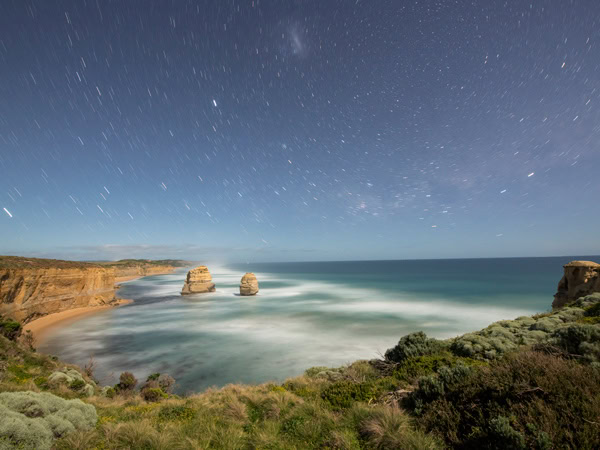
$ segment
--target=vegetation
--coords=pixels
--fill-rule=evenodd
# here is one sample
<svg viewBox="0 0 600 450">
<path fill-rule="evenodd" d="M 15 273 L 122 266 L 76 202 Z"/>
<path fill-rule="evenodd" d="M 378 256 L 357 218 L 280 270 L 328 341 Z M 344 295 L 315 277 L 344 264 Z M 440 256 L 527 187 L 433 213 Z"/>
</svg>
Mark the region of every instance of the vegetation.
<svg viewBox="0 0 600 450">
<path fill-rule="evenodd" d="M 54 438 L 60 438 L 76 431 L 85 431 L 94 427 L 97 421 L 97 416 L 95 408 L 78 400 L 67 400 L 49 393 L 38 393 L 37 392 L 8 392 L 0 393 L 0 448 L 14 447 L 24 449 L 47 449 L 51 448 Z"/>
<path fill-rule="evenodd" d="M 32 408 L 57 396 L 71 408 L 87 407 L 82 423 L 70 421 L 70 425 L 41 416 L 29 417 L 30 409 L 8 409 L 0 400 L 0 447 L 77 449 L 98 448 L 106 449 L 127 448 L 303 449 L 318 448 L 342 449 L 533 448 L 596 448 L 600 438 L 600 335 L 600 295 L 591 295 L 552 313 L 497 322 L 478 332 L 443 341 L 430 338 L 421 332 L 403 337 L 381 360 L 359 361 L 341 368 L 316 367 L 283 383 L 252 386 L 231 385 L 182 398 L 171 393 L 176 380 L 165 374 L 153 373 L 141 384 L 132 373 L 124 372 L 115 386 L 98 387 L 92 378 L 92 363 L 85 372 L 30 350 L 27 346 L 0 336 L 0 392 L 44 399 L 30 402 Z M 44 419 L 47 425 L 33 426 L 28 420 Z M 65 399 L 79 399 L 74 404 Z M 72 417 L 65 412 L 58 416 Z"/>
<path fill-rule="evenodd" d="M 9 318 L 4 318 L 0 315 L 0 334 L 10 340 L 16 340 L 21 334 L 22 328 L 20 323 Z"/>
<path fill-rule="evenodd" d="M 95 261 L 89 262 L 34 258 L 11 256 L 0 256 L 0 269 L 38 269 L 49 268 L 72 269 L 100 267 L 110 267 L 119 268 L 145 266 L 163 266 L 184 267 L 190 265 L 187 261 L 167 259 L 163 260 L 131 259 L 127 259 L 116 261 Z"/>
<path fill-rule="evenodd" d="M 185 267 L 191 264 L 186 261 L 169 259 L 163 260 L 131 259 L 124 259 L 119 261 L 97 262 L 97 264 L 106 267 L 119 268 L 123 268 L 143 266 L 162 266 Z"/>
</svg>

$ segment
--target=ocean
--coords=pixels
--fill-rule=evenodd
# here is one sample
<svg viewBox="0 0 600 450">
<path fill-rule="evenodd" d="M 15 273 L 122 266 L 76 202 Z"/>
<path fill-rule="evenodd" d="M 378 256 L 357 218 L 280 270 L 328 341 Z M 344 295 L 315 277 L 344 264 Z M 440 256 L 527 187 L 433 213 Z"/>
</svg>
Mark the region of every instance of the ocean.
<svg viewBox="0 0 600 450">
<path fill-rule="evenodd" d="M 122 371 L 132 371 L 140 381 L 154 372 L 169 373 L 177 380 L 176 392 L 181 394 L 230 383 L 280 382 L 313 366 L 340 366 L 353 361 L 378 357 L 395 344 L 405 334 L 420 330 L 433 337 L 446 338 L 483 328 L 492 322 L 549 310 L 564 264 L 579 257 L 485 259 L 232 264 L 216 266 L 207 262 L 217 288 L 217 292 L 182 297 L 180 293 L 188 269 L 181 269 L 172 274 L 147 277 L 124 283 L 118 296 L 135 300 L 133 304 L 101 312 L 55 329 L 38 351 L 55 355 L 68 362 L 84 366 L 92 356 L 96 363 L 96 376 L 102 384 L 114 384 Z M 239 282 L 244 272 L 255 272 L 261 291 L 255 297 L 239 297 Z"/>
</svg>

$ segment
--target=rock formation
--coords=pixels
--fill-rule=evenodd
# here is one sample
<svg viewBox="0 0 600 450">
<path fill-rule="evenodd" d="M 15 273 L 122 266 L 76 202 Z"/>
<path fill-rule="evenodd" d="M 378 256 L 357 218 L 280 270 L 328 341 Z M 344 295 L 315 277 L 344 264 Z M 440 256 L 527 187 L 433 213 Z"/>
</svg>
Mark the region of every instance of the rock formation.
<svg viewBox="0 0 600 450">
<path fill-rule="evenodd" d="M 115 281 L 114 270 L 100 267 L 93 264 L 76 263 L 72 264 L 61 264 L 53 262 L 47 265 L 40 264 L 38 260 L 34 260 L 32 266 L 24 266 L 20 264 L 0 264 L 0 315 L 25 323 L 45 315 L 80 307 L 107 305 L 117 301 L 114 287 Z"/>
<path fill-rule="evenodd" d="M 169 273 L 184 262 L 173 260 L 160 261 L 138 260 L 128 260 L 112 262 L 94 263 L 9 256 L 0 256 L 0 315 L 25 323 L 46 315 L 76 308 L 93 306 L 116 305 L 122 303 L 115 295 L 115 285 L 116 277 L 130 278 L 161 273 Z"/>
<path fill-rule="evenodd" d="M 182 295 L 200 293 L 215 292 L 215 285 L 212 281 L 211 274 L 206 266 L 200 266 L 193 269 L 188 272 L 184 286 L 181 293 Z"/>
<path fill-rule="evenodd" d="M 581 297 L 600 291 L 600 264 L 589 261 L 572 261 L 564 266 L 564 275 L 560 281 L 552 305 L 553 308 L 558 308 Z"/>
<path fill-rule="evenodd" d="M 257 279 L 254 273 L 247 273 L 241 278 L 240 289 L 240 295 L 245 296 L 250 296 L 255 295 L 259 292 L 259 287 Z"/>
</svg>

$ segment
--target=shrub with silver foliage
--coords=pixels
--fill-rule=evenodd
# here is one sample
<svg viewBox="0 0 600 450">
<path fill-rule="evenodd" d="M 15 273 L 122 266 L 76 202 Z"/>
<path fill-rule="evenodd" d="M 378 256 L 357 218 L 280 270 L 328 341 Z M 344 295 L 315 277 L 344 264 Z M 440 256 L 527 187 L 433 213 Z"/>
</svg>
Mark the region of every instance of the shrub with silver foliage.
<svg viewBox="0 0 600 450">
<path fill-rule="evenodd" d="M 50 449 L 54 440 L 74 431 L 83 431 L 93 428 L 97 421 L 97 414 L 95 408 L 78 400 L 66 400 L 49 393 L 28 392 L 10 392 L 0 393 L 0 449 L 10 448 L 29 449 Z"/>
<path fill-rule="evenodd" d="M 57 386 L 63 384 L 72 388 L 76 386 L 78 387 L 74 389 L 86 396 L 90 396 L 94 395 L 94 385 L 86 382 L 81 373 L 74 369 L 70 368 L 64 368 L 54 372 L 48 377 L 48 384 L 51 386 Z"/>
</svg>

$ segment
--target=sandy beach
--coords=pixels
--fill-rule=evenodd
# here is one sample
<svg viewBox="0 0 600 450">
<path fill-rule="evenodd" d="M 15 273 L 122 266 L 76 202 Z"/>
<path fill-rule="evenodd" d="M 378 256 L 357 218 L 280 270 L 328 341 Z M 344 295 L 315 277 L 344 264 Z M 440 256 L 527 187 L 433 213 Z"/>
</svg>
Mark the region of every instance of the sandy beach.
<svg viewBox="0 0 600 450">
<path fill-rule="evenodd" d="M 26 324 L 22 330 L 31 332 L 34 338 L 35 345 L 40 345 L 47 337 L 52 330 L 57 327 L 66 325 L 84 317 L 98 312 L 128 304 L 133 302 L 133 300 L 123 299 L 118 299 L 115 303 L 108 305 L 83 307 L 59 312 L 42 317 Z"/>
</svg>

